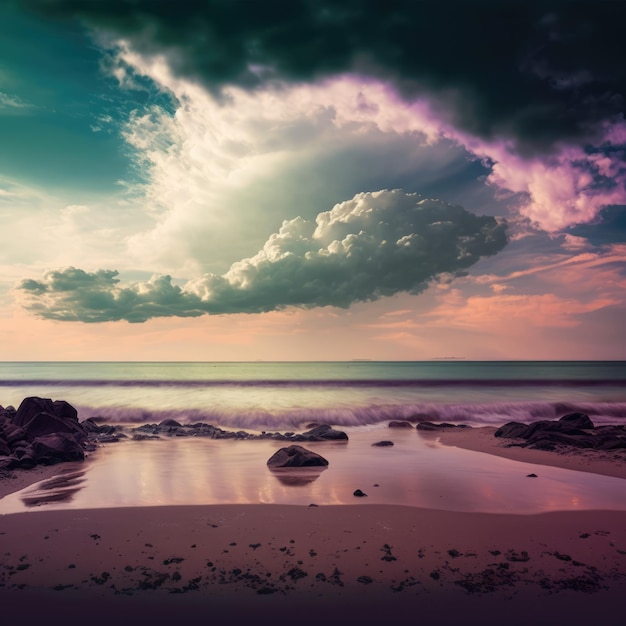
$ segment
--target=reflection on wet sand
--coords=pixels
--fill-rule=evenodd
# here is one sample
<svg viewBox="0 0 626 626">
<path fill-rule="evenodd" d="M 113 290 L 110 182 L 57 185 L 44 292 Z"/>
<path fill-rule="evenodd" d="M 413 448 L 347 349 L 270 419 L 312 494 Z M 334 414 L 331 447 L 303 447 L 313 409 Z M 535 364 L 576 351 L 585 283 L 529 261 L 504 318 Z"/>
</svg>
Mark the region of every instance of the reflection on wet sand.
<svg viewBox="0 0 626 626">
<path fill-rule="evenodd" d="M 85 465 L 73 464 L 54 478 L 0 499 L 0 515 L 30 510 L 45 503 L 46 509 L 156 506 L 202 504 L 288 504 L 292 505 L 329 504 L 391 504 L 444 510 L 526 514 L 552 511 L 589 509 L 626 510 L 626 480 L 516 461 L 439 444 L 437 435 L 433 438 L 413 429 L 385 432 L 384 436 L 393 438 L 394 446 L 387 448 L 371 447 L 384 437 L 380 429 L 351 429 L 348 444 L 329 441 L 311 443 L 309 448 L 329 460 L 328 468 L 317 467 L 268 469 L 267 461 L 282 444 L 276 440 L 245 441 L 180 438 L 139 441 L 124 441 L 100 447 Z M 353 495 L 358 488 L 370 497 L 359 499 Z M 531 471 L 539 476 L 535 479 L 526 478 Z"/>
<path fill-rule="evenodd" d="M 323 471 L 324 471 L 328 468 L 319 466 L 317 467 L 283 468 L 270 468 L 270 472 L 283 484 L 289 486 L 305 486 L 317 480 Z"/>
<path fill-rule="evenodd" d="M 30 507 L 39 506 L 54 502 L 68 502 L 72 500 L 74 495 L 83 488 L 86 479 L 84 476 L 87 468 L 78 466 L 80 468 L 63 468 L 58 475 L 40 482 L 28 488 L 21 493 L 21 500 L 25 506 Z"/>
</svg>

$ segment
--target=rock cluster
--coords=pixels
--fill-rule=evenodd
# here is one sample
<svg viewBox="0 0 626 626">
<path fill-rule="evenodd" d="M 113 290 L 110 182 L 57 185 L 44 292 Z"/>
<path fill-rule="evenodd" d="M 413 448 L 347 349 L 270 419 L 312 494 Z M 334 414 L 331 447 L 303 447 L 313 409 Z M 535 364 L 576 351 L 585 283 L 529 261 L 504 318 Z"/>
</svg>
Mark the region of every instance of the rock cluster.
<svg viewBox="0 0 626 626">
<path fill-rule="evenodd" d="M 228 431 L 204 422 L 199 422 L 191 424 L 182 424 L 172 419 L 168 419 L 156 424 L 145 424 L 131 430 L 133 439 L 159 438 L 163 436 L 176 437 L 204 437 L 212 439 L 224 439 L 251 440 L 268 439 L 295 442 L 338 441 L 348 441 L 347 433 L 335 429 L 328 425 L 318 425 L 303 433 L 288 432 L 284 433 L 275 432 L 255 434 L 242 431 Z M 116 435 L 107 429 L 106 433 L 110 435 Z M 110 429 L 116 427 L 106 426 Z"/>
<path fill-rule="evenodd" d="M 626 449 L 626 425 L 595 426 L 589 416 L 583 413 L 578 412 L 564 415 L 557 421 L 542 420 L 528 424 L 516 422 L 509 422 L 494 432 L 495 437 L 513 439 L 523 439 L 523 443 L 513 443 L 508 445 L 549 451 L 553 451 L 562 446 L 602 450 Z"/>
<path fill-rule="evenodd" d="M 88 437 L 87 432 L 78 421 L 77 412 L 71 405 L 64 401 L 57 401 L 36 397 L 30 397 L 24 399 L 17 410 L 11 406 L 4 408 L 0 406 L 0 469 L 31 468 L 39 464 L 52 464 L 65 461 L 78 461 L 84 459 L 84 452 Z"/>
<path fill-rule="evenodd" d="M 132 429 L 121 425 L 104 423 L 102 418 L 91 417 L 79 423 L 76 409 L 66 402 L 36 397 L 30 397 L 23 400 L 18 409 L 0 406 L 0 470 L 10 470 L 15 468 L 28 469 L 40 464 L 51 464 L 67 461 L 77 461 L 85 459 L 85 450 L 93 450 L 99 444 L 116 442 L 129 436 L 136 440 L 147 439 L 159 439 L 167 437 L 204 437 L 212 439 L 226 439 L 249 440 L 268 439 L 291 442 L 348 441 L 347 433 L 323 424 L 316 424 L 303 433 L 285 432 L 264 432 L 257 434 L 240 431 L 228 431 L 204 422 L 182 424 L 172 419 L 167 419 L 157 424 L 145 424 Z"/>
</svg>

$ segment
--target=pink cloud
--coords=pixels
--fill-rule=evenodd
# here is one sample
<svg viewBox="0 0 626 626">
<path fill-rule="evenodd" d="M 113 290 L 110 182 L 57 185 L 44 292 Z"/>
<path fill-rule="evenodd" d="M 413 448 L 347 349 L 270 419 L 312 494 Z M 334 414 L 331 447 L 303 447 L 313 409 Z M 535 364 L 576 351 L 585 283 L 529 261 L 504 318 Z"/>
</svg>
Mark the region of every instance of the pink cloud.
<svg viewBox="0 0 626 626">
<path fill-rule="evenodd" d="M 426 316 L 432 320 L 428 325 L 482 330 L 488 327 L 492 333 L 497 330 L 510 332 L 518 324 L 537 327 L 557 327 L 566 328 L 581 325 L 580 315 L 621 303 L 620 300 L 602 297 L 585 302 L 570 298 L 562 298 L 553 294 L 527 295 L 498 295 L 469 297 L 461 307 L 455 300 L 449 302 L 444 299 L 438 307 Z"/>
</svg>

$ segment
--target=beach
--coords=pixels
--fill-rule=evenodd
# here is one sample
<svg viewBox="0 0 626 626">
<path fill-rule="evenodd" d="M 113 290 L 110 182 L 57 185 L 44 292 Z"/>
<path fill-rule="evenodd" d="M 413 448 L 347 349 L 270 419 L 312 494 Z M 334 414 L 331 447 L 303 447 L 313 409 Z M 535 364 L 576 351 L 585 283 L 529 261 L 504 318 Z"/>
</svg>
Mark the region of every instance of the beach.
<svg viewBox="0 0 626 626">
<path fill-rule="evenodd" d="M 599 618 L 605 624 L 621 624 L 620 613 L 626 588 L 626 511 L 574 510 L 528 515 L 492 514 L 361 503 L 353 505 L 295 506 L 276 504 L 129 507 L 40 511 L 4 515 L 0 519 L 0 596 L 5 616 L 34 620 L 61 611 L 65 623 L 82 623 L 89 614 L 103 620 L 149 618 L 152 623 L 165 623 L 174 619 L 198 620 L 210 618 L 213 623 L 227 623 L 237 619 L 276 620 L 287 616 L 302 624 L 352 622 L 374 624 L 393 616 L 408 620 L 411 615 L 427 624 L 479 623 L 548 624 L 557 620 L 577 625 Z M 501 447 L 485 429 L 459 429 L 441 435 L 441 441 L 501 455 L 529 452 L 533 458 L 529 468 L 537 469 L 537 460 L 587 472 L 600 468 L 606 459 L 552 453 Z M 31 474 L 19 471 L 17 479 L 0 482 L 3 494 L 59 470 L 59 466 Z M 624 464 L 614 463 L 612 475 L 624 478 Z"/>
<path fill-rule="evenodd" d="M 66 400 L 77 409 L 79 422 L 91 419 L 85 460 L 4 471 L 0 483 L 0 604 L 3 616 L 29 623 L 59 615 L 66 624 L 153 622 L 223 623 L 289 621 L 305 624 L 379 624 L 389 620 L 437 625 L 468 624 L 620 624 L 626 581 L 626 456 L 623 448 L 556 446 L 553 451 L 521 446 L 525 440 L 494 437 L 497 428 L 510 421 L 551 423 L 572 412 L 588 413 L 596 426 L 575 437 L 603 437 L 613 429 L 622 438 L 626 401 L 626 370 L 622 363 L 325 363 L 279 364 L 40 363 L 2 365 L 3 406 L 18 405 L 30 395 Z M 301 470 L 268 469 L 266 462 L 279 448 L 297 443 L 328 460 L 328 466 Z M 345 439 L 302 439 L 317 422 L 345 433 Z M 72 411 L 63 402 L 45 405 L 65 415 Z"/>
</svg>

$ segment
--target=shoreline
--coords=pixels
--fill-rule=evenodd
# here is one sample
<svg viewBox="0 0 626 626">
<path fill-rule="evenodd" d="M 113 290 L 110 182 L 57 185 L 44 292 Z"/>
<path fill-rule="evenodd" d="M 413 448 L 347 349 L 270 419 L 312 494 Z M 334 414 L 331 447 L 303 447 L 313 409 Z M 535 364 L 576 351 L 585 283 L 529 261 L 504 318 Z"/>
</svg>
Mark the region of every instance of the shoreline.
<svg viewBox="0 0 626 626">
<path fill-rule="evenodd" d="M 496 427 L 484 426 L 480 427 L 440 429 L 434 431 L 418 430 L 417 436 L 438 445 L 487 454 L 536 466 L 546 466 L 601 475 L 615 478 L 626 479 L 626 452 L 622 450 L 612 451 L 587 450 L 570 448 L 557 451 L 536 450 L 509 445 L 519 440 L 494 437 Z M 39 482 L 63 473 L 88 468 L 91 459 L 88 455 L 84 461 L 59 463 L 52 465 L 39 465 L 29 469 L 13 469 L 0 472 L 0 499 Z M 407 432 L 393 433 L 389 430 L 389 435 L 405 435 Z"/>
</svg>

